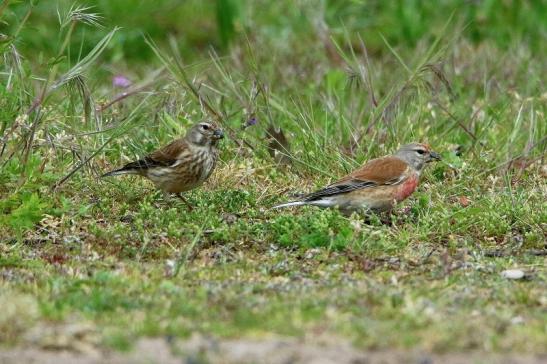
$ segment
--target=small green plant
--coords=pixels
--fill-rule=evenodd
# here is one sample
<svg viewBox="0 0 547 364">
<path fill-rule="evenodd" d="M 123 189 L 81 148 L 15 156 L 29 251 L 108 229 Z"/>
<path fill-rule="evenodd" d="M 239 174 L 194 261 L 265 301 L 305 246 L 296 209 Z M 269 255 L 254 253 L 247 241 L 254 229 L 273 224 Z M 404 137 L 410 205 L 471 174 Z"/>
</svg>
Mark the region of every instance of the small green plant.
<svg viewBox="0 0 547 364">
<path fill-rule="evenodd" d="M 11 211 L 7 217 L 5 217 L 9 226 L 15 230 L 19 234 L 24 231 L 30 229 L 43 217 L 44 211 L 48 204 L 42 201 L 41 201 L 37 193 L 30 194 L 23 194 L 21 197 L 21 204 Z"/>
</svg>

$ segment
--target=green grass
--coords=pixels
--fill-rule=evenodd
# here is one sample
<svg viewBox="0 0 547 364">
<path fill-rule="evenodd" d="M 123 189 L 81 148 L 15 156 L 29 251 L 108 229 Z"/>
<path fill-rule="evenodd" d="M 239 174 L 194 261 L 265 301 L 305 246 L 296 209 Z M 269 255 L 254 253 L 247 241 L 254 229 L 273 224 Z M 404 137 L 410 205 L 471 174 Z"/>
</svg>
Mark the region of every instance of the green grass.
<svg viewBox="0 0 547 364">
<path fill-rule="evenodd" d="M 546 68 L 544 4 L 532 1 L 506 3 L 443 1 L 437 6 L 410 1 L 395 5 L 390 2 L 302 3 L 292 12 L 293 2 L 189 1 L 178 7 L 165 0 L 152 7 L 146 3 L 97 1 L 86 11 L 101 14 L 102 27 L 81 23 L 96 18 L 73 11 L 60 29 L 52 2 L 0 4 L 0 18 L 7 25 L 0 51 L 6 61 L 0 67 L 0 305 L 8 312 L 0 318 L 0 341 L 8 345 L 25 343 L 34 327 L 77 322 L 90 323 L 99 333 L 100 345 L 127 351 L 137 337 L 171 335 L 185 338 L 195 331 L 225 337 L 339 335 L 366 349 L 421 349 L 441 352 L 468 351 L 544 353 L 547 336 L 545 250 L 547 215 L 545 92 L 542 77 Z M 391 224 L 309 207 L 291 210 L 270 210 L 274 204 L 291 199 L 291 195 L 321 187 L 371 158 L 392 152 L 398 145 L 412 141 L 429 142 L 445 161 L 428 167 L 418 191 L 389 217 Z M 218 118 L 227 131 L 219 166 L 205 186 L 186 195 L 194 210 L 177 203 L 165 204 L 149 182 L 133 177 L 99 179 L 100 173 L 146 153 L 171 140 L 201 118 Z M 271 155 L 270 127 L 281 128 L 288 141 L 288 166 Z M 135 84 L 126 90 L 112 87 L 112 75 L 126 75 Z M 526 271 L 526 280 L 507 280 L 499 274 L 514 267 Z M 59 1 L 60 14 L 67 14 L 71 2 Z M 249 118 L 257 117 L 257 125 L 243 128 Z"/>
</svg>

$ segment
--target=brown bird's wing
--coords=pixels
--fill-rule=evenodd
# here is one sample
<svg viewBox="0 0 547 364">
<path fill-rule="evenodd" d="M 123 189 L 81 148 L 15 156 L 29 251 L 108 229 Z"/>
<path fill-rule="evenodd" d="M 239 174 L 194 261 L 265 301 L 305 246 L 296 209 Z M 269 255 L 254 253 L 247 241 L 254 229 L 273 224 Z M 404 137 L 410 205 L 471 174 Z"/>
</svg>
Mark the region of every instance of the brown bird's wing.
<svg viewBox="0 0 547 364">
<path fill-rule="evenodd" d="M 187 142 L 183 139 L 177 139 L 169 144 L 143 158 L 144 159 L 129 163 L 122 168 L 122 170 L 140 170 L 157 167 L 165 167 L 173 165 L 177 160 L 179 156 L 184 150 L 188 148 Z"/>
<path fill-rule="evenodd" d="M 323 189 L 304 196 L 303 201 L 312 201 L 326 196 L 330 196 L 338 194 L 345 193 L 358 189 L 384 185 L 395 185 L 404 181 L 408 176 L 409 166 L 403 160 L 390 156 L 371 160 L 363 166 L 334 183 Z"/>
</svg>

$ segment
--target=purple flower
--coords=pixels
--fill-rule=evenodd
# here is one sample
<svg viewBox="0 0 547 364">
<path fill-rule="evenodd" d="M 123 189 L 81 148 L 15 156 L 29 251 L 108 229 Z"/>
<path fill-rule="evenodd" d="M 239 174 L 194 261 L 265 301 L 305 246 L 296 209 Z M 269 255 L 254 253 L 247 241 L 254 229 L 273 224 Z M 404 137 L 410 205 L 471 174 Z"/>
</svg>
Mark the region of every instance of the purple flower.
<svg viewBox="0 0 547 364">
<path fill-rule="evenodd" d="M 249 127 L 257 124 L 257 118 L 253 116 L 249 119 L 247 121 L 245 125 L 245 127 Z"/>
<path fill-rule="evenodd" d="M 130 86 L 131 86 L 132 82 L 126 77 L 122 75 L 117 75 L 113 77 L 112 82 L 113 87 L 126 88 Z"/>
</svg>

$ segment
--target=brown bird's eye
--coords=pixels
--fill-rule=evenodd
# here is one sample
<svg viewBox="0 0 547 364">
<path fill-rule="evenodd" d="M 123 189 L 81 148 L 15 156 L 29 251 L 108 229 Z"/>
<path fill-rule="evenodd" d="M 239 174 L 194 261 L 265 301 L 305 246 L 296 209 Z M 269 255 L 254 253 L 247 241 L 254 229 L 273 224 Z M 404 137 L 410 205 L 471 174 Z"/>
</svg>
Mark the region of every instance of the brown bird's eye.
<svg viewBox="0 0 547 364">
<path fill-rule="evenodd" d="M 210 127 L 206 124 L 202 124 L 202 128 L 205 130 L 208 130 L 209 128 Z"/>
<path fill-rule="evenodd" d="M 422 155 L 426 152 L 423 150 L 416 150 L 417 153 L 421 155 Z"/>
</svg>

